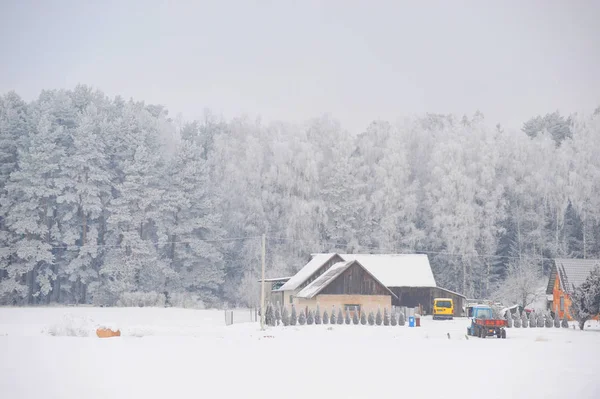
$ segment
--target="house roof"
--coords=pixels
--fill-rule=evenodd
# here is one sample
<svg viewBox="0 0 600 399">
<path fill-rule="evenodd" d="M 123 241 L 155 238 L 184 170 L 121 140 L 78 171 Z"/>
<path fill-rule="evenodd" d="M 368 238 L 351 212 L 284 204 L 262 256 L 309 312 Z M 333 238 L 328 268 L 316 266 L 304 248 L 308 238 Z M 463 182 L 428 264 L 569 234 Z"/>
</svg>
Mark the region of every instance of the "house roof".
<svg viewBox="0 0 600 399">
<path fill-rule="evenodd" d="M 358 260 L 367 270 L 387 287 L 436 287 L 436 282 L 431 269 L 427 255 L 423 254 L 339 254 L 345 260 Z"/>
<path fill-rule="evenodd" d="M 571 293 L 574 287 L 577 287 L 583 283 L 595 266 L 600 266 L 600 260 L 596 259 L 554 259 L 554 264 L 552 268 L 548 285 L 546 291 L 547 294 L 551 294 L 553 290 L 555 280 L 558 273 L 559 276 L 560 287 L 564 292 Z"/>
<path fill-rule="evenodd" d="M 358 260 L 350 260 L 349 261 L 339 262 L 333 265 L 325 272 L 300 291 L 296 296 L 300 298 L 310 299 L 317 295 L 352 265 L 357 264 L 363 269 L 378 283 L 387 290 L 390 295 L 394 297 L 398 297 L 379 280 L 369 272 L 369 270 L 362 265 Z"/>
<path fill-rule="evenodd" d="M 292 277 L 280 277 L 278 278 L 266 278 L 265 277 L 264 282 L 279 282 L 284 281 L 282 282 L 286 282 Z M 263 280 L 259 279 L 256 281 L 260 282 Z"/>
<path fill-rule="evenodd" d="M 345 261 L 357 260 L 376 280 L 381 282 L 385 287 L 436 287 L 436 283 L 429 263 L 428 256 L 423 254 L 343 254 L 328 253 L 324 254 L 314 254 L 311 260 L 295 275 L 281 287 L 278 289 L 279 291 L 294 290 L 303 283 L 323 265 L 336 255 Z"/>
<path fill-rule="evenodd" d="M 313 274 L 323 265 L 331 259 L 331 258 L 337 254 L 331 253 L 327 254 L 319 254 L 313 255 L 312 259 L 300 270 L 281 287 L 277 290 L 279 291 L 294 290 L 310 277 Z"/>
</svg>

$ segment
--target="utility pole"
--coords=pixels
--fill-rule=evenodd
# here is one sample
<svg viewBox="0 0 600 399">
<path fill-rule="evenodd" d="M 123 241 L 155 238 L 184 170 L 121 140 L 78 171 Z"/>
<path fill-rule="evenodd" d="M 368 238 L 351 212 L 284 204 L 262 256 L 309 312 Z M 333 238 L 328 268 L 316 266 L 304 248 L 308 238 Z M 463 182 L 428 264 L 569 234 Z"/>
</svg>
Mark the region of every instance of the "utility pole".
<svg viewBox="0 0 600 399">
<path fill-rule="evenodd" d="M 266 237 L 264 233 L 262 236 L 261 254 L 262 262 L 261 283 L 261 310 L 260 314 L 261 318 L 261 330 L 264 330 L 265 314 L 265 286 L 264 288 L 265 280 L 265 263 L 266 241 Z"/>
</svg>

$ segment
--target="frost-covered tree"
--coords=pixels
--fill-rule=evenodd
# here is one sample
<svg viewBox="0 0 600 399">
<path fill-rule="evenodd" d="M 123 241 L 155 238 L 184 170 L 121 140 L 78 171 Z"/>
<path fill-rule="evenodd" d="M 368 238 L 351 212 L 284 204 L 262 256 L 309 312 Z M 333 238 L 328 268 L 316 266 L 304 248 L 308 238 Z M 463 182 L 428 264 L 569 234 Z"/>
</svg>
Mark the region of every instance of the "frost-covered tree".
<svg viewBox="0 0 600 399">
<path fill-rule="evenodd" d="M 378 326 L 382 325 L 383 321 L 381 310 L 379 307 L 377 312 L 375 322 Z"/>
<path fill-rule="evenodd" d="M 390 318 L 389 313 L 387 308 L 384 308 L 383 325 L 385 326 L 389 326 L 390 324 Z"/>
<path fill-rule="evenodd" d="M 284 307 L 282 313 L 282 323 L 285 327 L 286 326 L 290 325 L 290 317 L 288 312 L 287 307 Z"/>
<path fill-rule="evenodd" d="M 297 324 L 298 318 L 295 306 L 296 305 L 292 304 L 292 308 L 290 318 L 290 324 L 291 326 L 295 326 Z"/>
<path fill-rule="evenodd" d="M 332 308 L 332 309 L 329 322 L 331 323 L 329 324 L 336 324 L 338 318 L 336 317 L 335 308 Z"/>
<path fill-rule="evenodd" d="M 560 328 L 561 321 L 559 316 L 559 312 L 557 310 L 554 315 L 553 326 L 556 328 Z"/>
<path fill-rule="evenodd" d="M 359 324 L 359 320 L 358 311 L 355 311 L 353 314 L 352 321 L 354 325 L 358 325 Z"/>
<path fill-rule="evenodd" d="M 395 312 L 393 312 L 391 313 L 390 322 L 391 326 L 396 326 L 398 324 L 397 317 Z"/>
<path fill-rule="evenodd" d="M 578 322 L 580 330 L 583 330 L 587 320 L 600 313 L 600 266 L 596 266 L 590 273 L 582 284 L 577 287 L 575 287 L 571 296 L 571 305 L 570 309 L 572 317 Z"/>
<path fill-rule="evenodd" d="M 322 324 L 322 318 L 319 306 L 317 303 L 316 312 L 314 316 L 314 320 L 316 325 L 318 325 Z"/>
<path fill-rule="evenodd" d="M 553 327 L 553 320 L 549 312 L 547 312 L 544 317 L 545 317 L 544 323 L 546 328 L 550 328 Z"/>
<path fill-rule="evenodd" d="M 508 328 L 512 328 L 513 326 L 513 318 L 511 313 L 509 309 L 506 313 L 507 326 Z M 516 325 L 515 327 L 517 327 Z"/>
<path fill-rule="evenodd" d="M 537 320 L 535 312 L 534 313 L 533 311 L 529 313 L 529 322 L 528 324 L 530 328 L 534 328 L 537 327 Z"/>
<path fill-rule="evenodd" d="M 536 327 L 540 328 L 544 327 L 545 323 L 544 320 L 544 316 L 543 312 L 539 311 L 537 315 L 537 325 Z"/>
<path fill-rule="evenodd" d="M 513 324 L 515 328 L 521 328 L 522 326 L 522 321 L 519 315 L 517 314 L 516 313 L 514 320 L 513 319 Z"/>
<path fill-rule="evenodd" d="M 314 323 L 314 313 L 312 309 L 310 309 L 306 321 L 307 325 L 313 325 Z"/>
<path fill-rule="evenodd" d="M 398 315 L 398 325 L 400 326 L 404 326 L 406 321 L 406 320 L 405 316 L 403 312 L 400 312 Z"/>
<path fill-rule="evenodd" d="M 298 318 L 298 324 L 301 325 L 305 325 L 307 321 L 307 319 L 304 311 L 300 311 Z"/>
<path fill-rule="evenodd" d="M 344 318 L 341 307 L 338 311 L 338 314 L 336 319 L 337 323 L 338 324 L 340 325 L 344 323 Z"/>
<path fill-rule="evenodd" d="M 326 310 L 323 313 L 323 318 L 322 320 L 323 324 L 329 324 L 330 318 Z"/>
<path fill-rule="evenodd" d="M 567 317 L 566 312 L 565 312 L 561 321 L 561 327 L 564 328 L 569 328 L 568 320 Z"/>
<path fill-rule="evenodd" d="M 521 327 L 523 328 L 527 328 L 529 324 L 529 320 L 525 311 L 523 310 L 521 314 Z"/>
<path fill-rule="evenodd" d="M 373 325 L 375 324 L 375 316 L 373 312 L 371 311 L 370 310 L 368 317 L 368 324 L 372 326 Z"/>
<path fill-rule="evenodd" d="M 361 310 L 360 315 L 360 324 L 362 325 L 366 325 L 367 323 L 367 316 L 365 311 L 363 310 Z"/>
<path fill-rule="evenodd" d="M 350 313 L 351 312 L 347 311 L 345 313 L 345 324 L 349 325 L 350 323 L 351 325 L 351 320 Z"/>
</svg>

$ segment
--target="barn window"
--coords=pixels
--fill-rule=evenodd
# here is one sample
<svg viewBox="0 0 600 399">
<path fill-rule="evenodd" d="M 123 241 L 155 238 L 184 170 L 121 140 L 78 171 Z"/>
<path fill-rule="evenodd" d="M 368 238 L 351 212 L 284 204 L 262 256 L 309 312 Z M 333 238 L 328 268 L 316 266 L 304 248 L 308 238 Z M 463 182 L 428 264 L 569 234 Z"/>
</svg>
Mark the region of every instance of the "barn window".
<svg viewBox="0 0 600 399">
<path fill-rule="evenodd" d="M 564 310 L 564 298 L 562 295 L 560 298 L 560 311 L 563 312 Z"/>
<path fill-rule="evenodd" d="M 360 305 L 354 304 L 345 304 L 344 307 L 345 312 L 353 312 L 357 311 L 360 312 Z"/>
</svg>

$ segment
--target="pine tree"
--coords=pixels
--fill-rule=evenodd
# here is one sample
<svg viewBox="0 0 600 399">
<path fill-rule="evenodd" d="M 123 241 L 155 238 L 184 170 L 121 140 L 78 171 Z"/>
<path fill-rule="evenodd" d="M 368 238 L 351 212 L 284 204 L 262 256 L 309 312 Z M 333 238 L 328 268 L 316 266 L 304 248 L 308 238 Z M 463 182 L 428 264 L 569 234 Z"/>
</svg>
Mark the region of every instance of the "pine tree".
<svg viewBox="0 0 600 399">
<path fill-rule="evenodd" d="M 522 326 L 522 322 L 521 318 L 517 315 L 513 321 L 513 326 L 516 328 L 521 328 Z"/>
<path fill-rule="evenodd" d="M 529 322 L 528 324 L 530 328 L 536 328 L 537 326 L 537 322 L 535 313 L 533 311 L 529 313 Z"/>
<path fill-rule="evenodd" d="M 569 328 L 569 326 L 566 312 L 564 312 L 562 321 L 561 322 L 561 327 L 564 328 Z"/>
<path fill-rule="evenodd" d="M 358 325 L 359 323 L 358 309 L 357 311 L 356 309 L 353 315 L 352 320 L 354 325 Z"/>
<path fill-rule="evenodd" d="M 323 312 L 323 316 L 322 323 L 326 325 L 329 324 L 330 318 L 326 310 Z"/>
<path fill-rule="evenodd" d="M 368 324 L 371 325 L 371 326 L 375 324 L 375 317 L 372 311 L 370 311 L 368 317 Z"/>
<path fill-rule="evenodd" d="M 553 320 L 550 314 L 548 312 L 545 316 L 545 327 L 548 328 L 552 328 L 554 323 L 553 324 Z"/>
<path fill-rule="evenodd" d="M 282 322 L 284 326 L 286 326 L 290 325 L 290 317 L 286 306 L 283 308 L 282 317 Z"/>
<path fill-rule="evenodd" d="M 296 309 L 294 304 L 292 304 L 292 307 L 290 319 L 290 324 L 291 326 L 295 326 L 297 323 L 298 319 Z"/>
<path fill-rule="evenodd" d="M 398 322 L 397 320 L 397 316 L 395 312 L 392 312 L 390 319 L 390 322 L 391 326 L 397 326 Z"/>
<path fill-rule="evenodd" d="M 398 318 L 398 325 L 400 326 L 404 326 L 406 321 L 406 320 L 405 316 L 403 312 L 400 312 Z"/>
<path fill-rule="evenodd" d="M 313 325 L 314 323 L 314 313 L 312 309 L 310 310 L 309 311 L 308 316 L 306 322 L 307 320 L 307 325 Z"/>
<path fill-rule="evenodd" d="M 351 312 L 347 311 L 345 313 L 345 324 L 347 325 L 351 324 L 351 320 L 350 313 Z"/>
<path fill-rule="evenodd" d="M 332 308 L 332 311 L 330 316 L 330 320 L 329 321 L 331 325 L 336 324 L 337 319 L 336 317 L 335 308 Z"/>
<path fill-rule="evenodd" d="M 380 308 L 379 308 L 377 312 L 376 319 L 376 325 L 380 326 L 381 324 L 382 326 L 383 319 L 382 321 L 382 316 Z"/>
<path fill-rule="evenodd" d="M 344 319 L 341 307 L 338 311 L 338 314 L 336 320 L 337 320 L 337 324 L 340 325 L 344 323 Z"/>
<path fill-rule="evenodd" d="M 278 327 L 281 323 L 281 313 L 279 304 L 279 302 L 275 308 L 275 318 L 276 324 Z"/>
<path fill-rule="evenodd" d="M 541 311 L 538 313 L 537 320 L 537 327 L 539 328 L 543 328 L 544 326 L 544 316 L 542 312 Z"/>
<path fill-rule="evenodd" d="M 559 313 L 557 310 L 554 315 L 554 319 L 553 324 L 555 328 L 560 328 L 561 323 L 560 322 Z"/>
<path fill-rule="evenodd" d="M 390 317 L 387 308 L 384 308 L 383 325 L 385 326 L 389 326 L 390 324 Z"/>
<path fill-rule="evenodd" d="M 529 323 L 526 312 L 525 313 L 524 309 L 521 315 L 521 327 L 523 328 L 527 328 Z"/>
<path fill-rule="evenodd" d="M 298 319 L 298 324 L 301 325 L 305 325 L 307 321 L 305 314 L 305 311 L 300 311 L 300 313 Z"/>
<path fill-rule="evenodd" d="M 318 325 L 322 324 L 322 321 L 320 309 L 318 304 L 317 303 L 316 311 L 314 319 L 316 325 Z"/>
<path fill-rule="evenodd" d="M 367 319 L 366 312 L 363 310 L 361 310 L 360 321 L 361 325 L 366 325 L 367 323 Z"/>
</svg>

